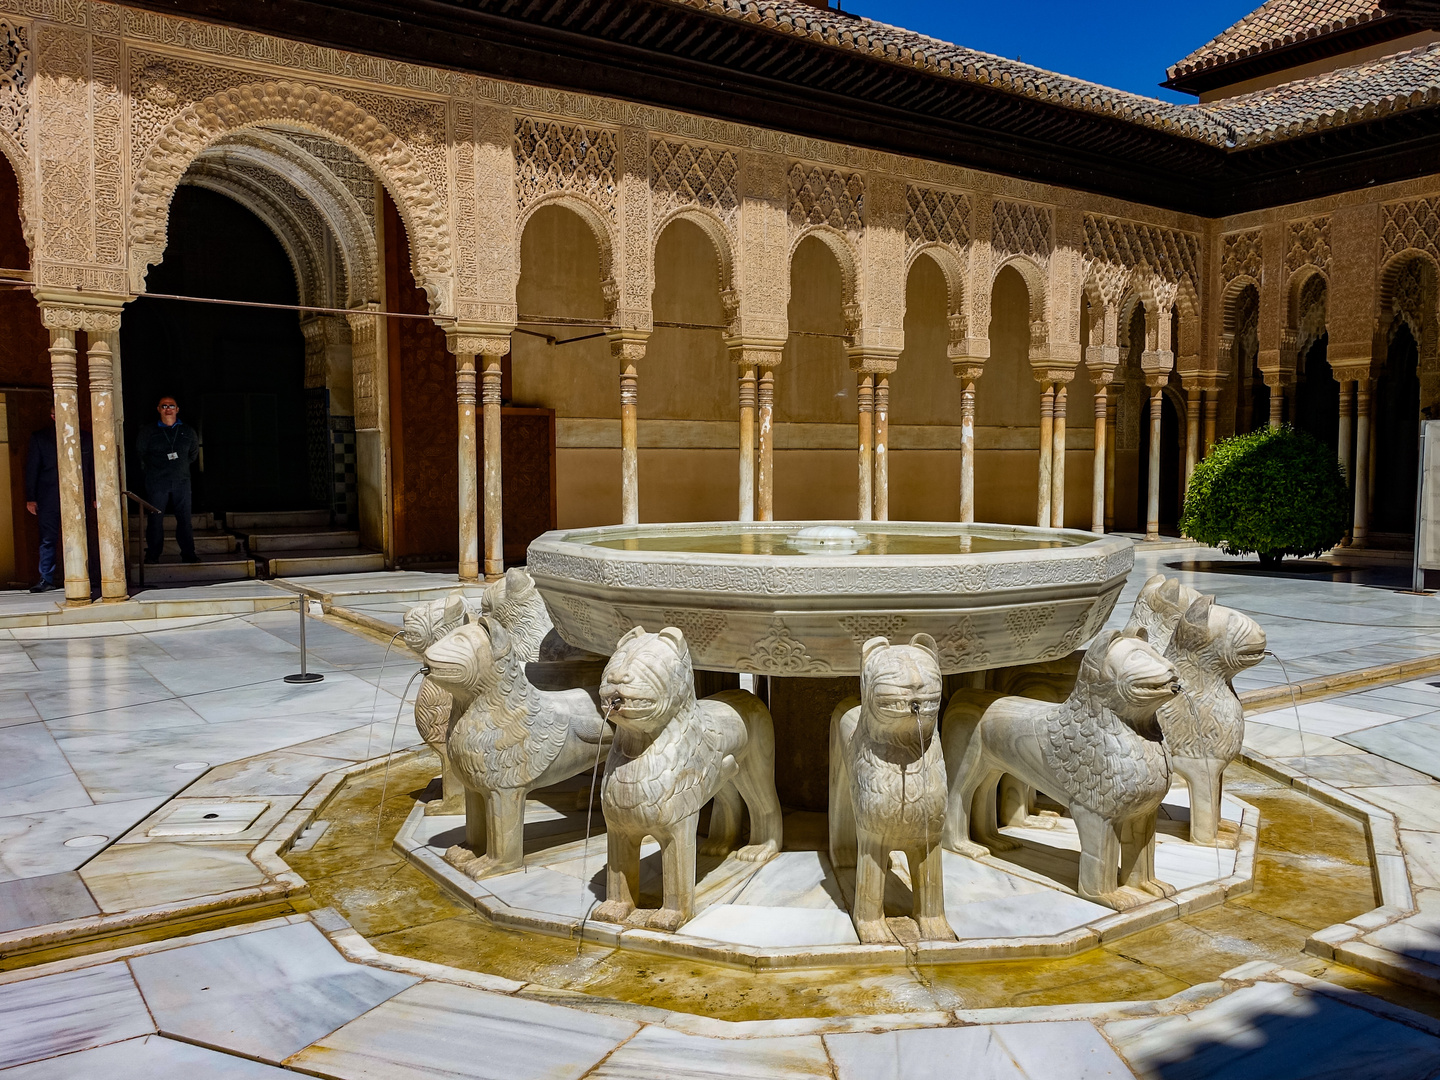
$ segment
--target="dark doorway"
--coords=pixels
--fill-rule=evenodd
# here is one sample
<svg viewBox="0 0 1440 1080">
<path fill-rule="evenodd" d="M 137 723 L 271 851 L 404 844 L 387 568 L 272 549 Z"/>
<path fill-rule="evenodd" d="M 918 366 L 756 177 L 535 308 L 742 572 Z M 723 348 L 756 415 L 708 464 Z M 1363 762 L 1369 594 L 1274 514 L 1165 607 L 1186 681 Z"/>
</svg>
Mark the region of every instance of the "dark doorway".
<svg viewBox="0 0 1440 1080">
<path fill-rule="evenodd" d="M 142 296 L 126 308 L 121 335 L 127 454 L 132 485 L 143 484 L 133 454 L 140 426 L 156 422 L 155 403 L 160 394 L 176 395 L 183 420 L 198 429 L 204 449 L 194 477 L 195 511 L 279 511 L 327 505 L 313 501 L 303 385 L 304 345 L 296 312 L 165 300 Z M 295 305 L 300 300 L 292 266 L 280 242 L 260 220 L 232 199 L 206 190 L 182 184 L 172 202 L 164 261 L 148 271 L 147 290 L 158 293 Z"/>
<path fill-rule="evenodd" d="M 1418 346 L 1408 327 L 1402 325 L 1391 341 L 1384 366 L 1377 381 L 1372 409 L 1375 441 L 1374 480 L 1370 526 L 1372 533 L 1413 534 L 1414 527 L 1417 469 L 1420 388 L 1418 373 Z"/>
<path fill-rule="evenodd" d="M 1310 346 L 1304 358 L 1295 393 L 1292 423 L 1299 430 L 1306 431 L 1338 453 L 1339 386 L 1328 363 L 1328 335 L 1324 335 Z"/>
<path fill-rule="evenodd" d="M 1161 532 L 1177 535 L 1181 503 L 1180 425 L 1177 410 L 1168 394 L 1162 397 L 1160 462 L 1159 520 Z M 1137 492 L 1137 531 L 1143 531 L 1147 523 L 1148 509 L 1150 446 L 1150 404 L 1147 398 L 1142 405 L 1140 422 L 1139 471 L 1140 481 Z"/>
</svg>

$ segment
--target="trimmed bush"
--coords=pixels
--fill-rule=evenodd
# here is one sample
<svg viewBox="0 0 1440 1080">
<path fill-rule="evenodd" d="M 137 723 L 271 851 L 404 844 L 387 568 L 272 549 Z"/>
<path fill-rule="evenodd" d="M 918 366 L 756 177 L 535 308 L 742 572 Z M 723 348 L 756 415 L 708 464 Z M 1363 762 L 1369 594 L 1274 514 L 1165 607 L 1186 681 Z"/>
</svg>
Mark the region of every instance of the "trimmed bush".
<svg viewBox="0 0 1440 1080">
<path fill-rule="evenodd" d="M 1234 554 L 1257 553 L 1263 563 L 1273 563 L 1287 555 L 1306 556 L 1322 553 L 1342 540 L 1348 519 L 1348 491 L 1334 451 L 1309 434 L 1286 426 L 1233 437 L 1219 442 L 1195 468 L 1186 495 L 1180 528 L 1186 536 Z"/>
</svg>

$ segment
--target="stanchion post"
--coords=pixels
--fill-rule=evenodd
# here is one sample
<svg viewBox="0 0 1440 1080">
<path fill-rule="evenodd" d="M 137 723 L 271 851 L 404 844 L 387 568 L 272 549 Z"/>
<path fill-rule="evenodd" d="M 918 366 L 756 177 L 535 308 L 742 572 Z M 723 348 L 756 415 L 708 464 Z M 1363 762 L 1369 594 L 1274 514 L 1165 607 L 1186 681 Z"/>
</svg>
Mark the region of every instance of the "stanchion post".
<svg viewBox="0 0 1440 1080">
<path fill-rule="evenodd" d="M 322 681 L 324 676 L 318 673 L 309 673 L 307 667 L 306 627 L 308 598 L 302 593 L 298 598 L 298 607 L 300 618 L 300 649 L 301 669 L 299 673 L 285 676 L 283 681 L 293 684 L 307 684 Z"/>
</svg>

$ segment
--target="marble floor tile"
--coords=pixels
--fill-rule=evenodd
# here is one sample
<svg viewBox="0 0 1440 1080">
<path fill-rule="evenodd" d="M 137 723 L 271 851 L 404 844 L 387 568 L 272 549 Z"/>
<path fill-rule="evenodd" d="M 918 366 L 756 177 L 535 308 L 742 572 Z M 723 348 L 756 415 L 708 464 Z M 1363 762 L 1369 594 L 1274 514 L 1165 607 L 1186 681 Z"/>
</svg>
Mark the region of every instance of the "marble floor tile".
<svg viewBox="0 0 1440 1080">
<path fill-rule="evenodd" d="M 301 1069 L 318 1069 L 341 1080 L 557 1080 L 578 1080 L 623 1041 L 635 1034 L 638 1025 L 612 1017 L 450 985 L 426 982 L 404 991 L 290 1059 L 289 1063 Z"/>
<path fill-rule="evenodd" d="M 0 727 L 9 727 L 32 723 L 41 719 L 39 714 L 34 708 L 25 692 L 18 690 L 0 690 Z M 0 680 L 4 680 L 4 675 L 0 673 Z"/>
<path fill-rule="evenodd" d="M 125 964 L 111 963 L 0 986 L 0 1068 L 151 1033 L 155 1030 L 151 1018 Z"/>
<path fill-rule="evenodd" d="M 1263 714 L 1268 722 L 1260 722 L 1259 718 L 1246 720 L 1244 746 L 1272 758 L 1331 755 L 1356 755 L 1364 752 L 1343 742 L 1326 736 L 1295 729 L 1293 716 L 1289 717 L 1290 724 L 1285 723 L 1285 715 L 1278 713 Z"/>
<path fill-rule="evenodd" d="M 1394 724 L 1341 736 L 1345 740 L 1371 752 L 1363 755 L 1334 755 L 1299 758 L 1279 758 L 1282 764 L 1336 787 L 1408 786 L 1426 783 L 1427 776 L 1394 760 L 1399 755 L 1424 760 L 1424 749 L 1417 750 L 1410 739 L 1381 735 Z M 1430 739 L 1440 744 L 1440 729 L 1430 727 Z M 1408 724 L 1407 720 L 1395 724 Z"/>
<path fill-rule="evenodd" d="M 823 1037 L 835 1065 L 837 1080 L 1028 1080 L 1129 1080 L 1131 1073 L 1089 1023 L 1076 1021 L 1015 1026 L 1025 1030 L 1009 1033 L 1006 1026 L 917 1029 L 875 1033 L 847 1033 Z M 1020 1047 L 1018 1056 L 1011 1046 Z"/>
<path fill-rule="evenodd" d="M 1342 737 L 1343 741 L 1371 754 L 1406 767 L 1436 778 L 1440 778 L 1440 713 L 1428 713 L 1421 716 L 1395 721 L 1389 724 L 1352 733 Z M 1419 777 L 1411 783 L 1424 780 Z"/>
<path fill-rule="evenodd" d="M 265 877 L 248 856 L 252 843 L 207 844 L 154 842 L 145 844 L 116 845 L 101 852 L 78 871 L 103 912 L 119 912 L 254 886 L 262 883 Z"/>
<path fill-rule="evenodd" d="M 839 910 L 845 907 L 839 884 L 826 855 L 816 851 L 785 851 L 761 868 L 740 892 L 734 902 L 738 905 Z"/>
<path fill-rule="evenodd" d="M 1112 914 L 1112 910 L 1066 893 L 1042 889 L 1027 895 L 971 901 L 947 887 L 945 908 L 947 920 L 959 939 L 973 939 L 1013 936 L 1039 936 L 1059 934 Z"/>
<path fill-rule="evenodd" d="M 398 725 L 389 720 L 363 724 L 338 731 L 334 734 L 287 745 L 286 749 L 291 753 L 344 759 L 351 762 L 367 760 L 390 752 L 392 748 L 397 752 L 423 743 L 413 725 L 402 716 Z M 360 718 L 368 717 L 368 710 Z"/>
<path fill-rule="evenodd" d="M 418 981 L 414 977 L 346 961 L 312 923 L 300 923 L 135 957 L 129 963 L 160 1033 L 234 1051 L 277 1064 Z"/>
<path fill-rule="evenodd" d="M 0 866 L 16 877 L 47 875 L 75 869 L 94 856 L 99 849 L 116 840 L 155 809 L 167 796 L 151 795 L 143 799 L 106 803 L 0 818 Z M 66 846 L 65 841 L 79 837 L 98 838 L 78 846 Z"/>
<path fill-rule="evenodd" d="M 1130 1080 L 1131 1071 L 1094 1026 L 1086 1021 L 995 1025 L 990 1029 L 998 1043 L 1007 1050 L 1028 1080 L 1060 1080 Z"/>
<path fill-rule="evenodd" d="M 571 876 L 546 867 L 528 867 L 522 871 L 485 879 L 481 886 L 512 907 L 538 911 L 557 916 L 577 918 L 586 916 L 597 901 L 603 901 L 603 874 L 599 878 L 598 891 L 593 882 L 588 886 Z"/>
<path fill-rule="evenodd" d="M 1413 884 L 1420 889 L 1440 889 L 1440 833 L 1405 829 L 1400 832 L 1401 845 L 1406 857 L 1406 866 Z"/>
<path fill-rule="evenodd" d="M 1307 735 L 1312 733 L 1332 737 L 1337 737 L 1356 731 L 1392 722 L 1395 718 L 1390 714 L 1324 701 L 1301 703 L 1298 708 L 1300 718 L 1299 727 Z M 1258 721 L 1292 729 L 1296 727 L 1295 710 L 1287 706 L 1283 709 L 1268 710 L 1254 715 Z"/>
<path fill-rule="evenodd" d="M 233 690 L 266 685 L 283 680 L 284 676 L 298 670 L 298 656 L 294 654 L 239 654 L 214 664 L 198 663 L 193 659 L 176 659 L 167 655 L 162 659 L 145 659 L 140 665 L 170 691 L 178 696 L 218 693 L 223 690 Z M 309 669 L 328 675 L 335 670 L 323 661 L 313 658 Z"/>
<path fill-rule="evenodd" d="M 56 737 L 90 734 L 120 733 L 133 731 L 156 730 L 160 731 L 199 726 L 205 721 L 182 700 L 171 698 L 163 700 L 87 713 L 82 713 L 45 721 L 45 727 Z"/>
<path fill-rule="evenodd" d="M 1440 912 L 1423 910 L 1413 916 L 1367 935 L 1366 942 L 1432 965 L 1440 964 Z"/>
<path fill-rule="evenodd" d="M 832 1074 L 822 1041 L 817 1035 L 750 1039 L 712 1039 L 650 1025 L 625 1044 L 588 1075 L 590 1080 L 785 1080 L 811 1078 L 830 1080 Z"/>
<path fill-rule="evenodd" d="M 188 797 L 303 795 L 324 773 L 351 765 L 348 759 L 322 757 L 285 751 L 276 751 L 244 759 L 212 769 L 185 790 Z"/>
<path fill-rule="evenodd" d="M 75 1080 L 82 1077 L 94 1080 L 283 1080 L 294 1077 L 293 1073 L 258 1062 L 155 1035 L 149 1035 L 14 1067 L 4 1073 L 5 1080 Z"/>
<path fill-rule="evenodd" d="M 97 914 L 99 909 L 79 876 L 74 871 L 0 882 L 0 933 Z"/>
<path fill-rule="evenodd" d="M 224 723 L 235 720 L 310 714 L 318 712 L 344 713 L 363 722 L 368 717 L 376 696 L 376 687 L 343 673 L 330 673 L 323 682 L 306 685 L 286 684 L 278 674 L 273 680 L 243 687 L 191 694 L 185 698 L 191 708 L 210 723 Z M 398 700 L 382 690 L 379 695 L 378 713 L 381 717 L 394 715 Z"/>
<path fill-rule="evenodd" d="M 0 728 L 0 760 L 5 763 L 0 772 L 0 813 L 11 815 L 45 811 L 90 804 L 92 800 L 53 737 L 42 725 L 32 724 L 18 727 Z"/>
<path fill-rule="evenodd" d="M 46 674 L 44 685 L 28 688 L 30 701 L 44 720 L 52 720 L 98 712 L 121 707 L 147 704 L 173 698 L 173 694 L 154 678 L 136 668 L 128 668 L 121 674 L 84 682 L 68 672 L 63 678 L 53 674 Z"/>
<path fill-rule="evenodd" d="M 1351 789 L 1351 794 L 1392 812 L 1400 828 L 1436 832 L 1440 832 L 1440 788 L 1432 784 L 1426 786 L 1362 788 Z"/>
<path fill-rule="evenodd" d="M 1106 1034 L 1140 1074 L 1171 1080 L 1307 1080 L 1353 1077 L 1368 1080 L 1412 1080 L 1433 1075 L 1440 1066 L 1440 1038 L 1289 984 L 1261 983 L 1238 990 L 1195 1012 L 1162 1018 L 1119 1021 L 1106 1025 Z"/>
<path fill-rule="evenodd" d="M 679 935 L 756 947 L 797 947 L 859 943 L 851 917 L 847 910 L 810 908 L 768 907 L 755 905 L 713 904 L 684 926 Z"/>
</svg>

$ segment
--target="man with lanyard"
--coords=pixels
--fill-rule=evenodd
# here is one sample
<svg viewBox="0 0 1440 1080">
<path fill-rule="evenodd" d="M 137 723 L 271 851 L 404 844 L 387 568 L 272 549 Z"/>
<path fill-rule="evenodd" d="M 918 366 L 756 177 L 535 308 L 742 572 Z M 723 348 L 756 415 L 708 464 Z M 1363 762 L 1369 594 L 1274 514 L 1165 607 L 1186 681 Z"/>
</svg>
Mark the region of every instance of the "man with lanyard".
<svg viewBox="0 0 1440 1080">
<path fill-rule="evenodd" d="M 142 430 L 137 443 L 137 454 L 145 479 L 146 498 L 161 512 L 148 514 L 145 563 L 158 563 L 164 545 L 163 514 L 167 509 L 176 517 L 176 538 L 184 563 L 200 562 L 195 552 L 191 519 L 191 465 L 199 457 L 199 442 L 196 433 L 178 420 L 178 404 L 173 396 L 161 397 L 157 406 L 159 421 L 155 426 Z"/>
</svg>

